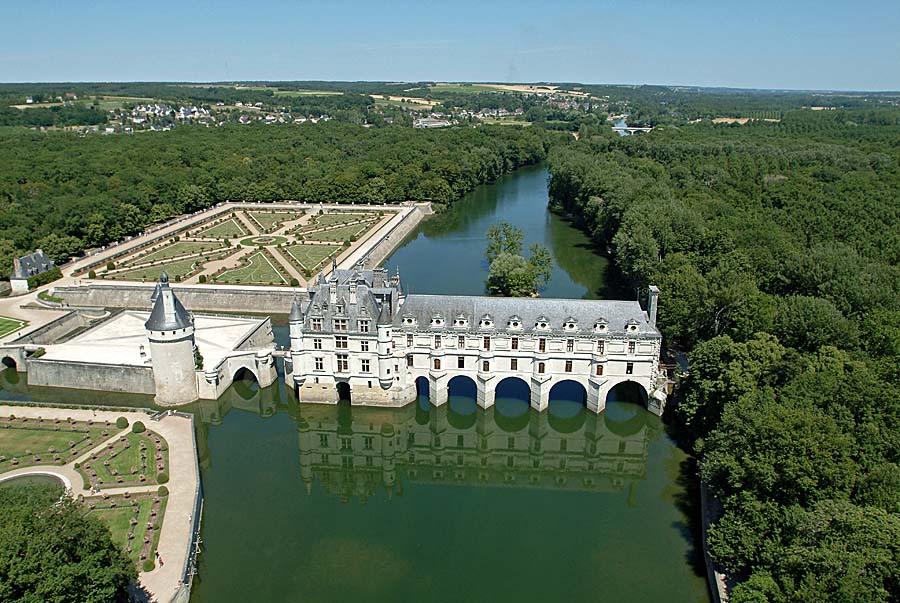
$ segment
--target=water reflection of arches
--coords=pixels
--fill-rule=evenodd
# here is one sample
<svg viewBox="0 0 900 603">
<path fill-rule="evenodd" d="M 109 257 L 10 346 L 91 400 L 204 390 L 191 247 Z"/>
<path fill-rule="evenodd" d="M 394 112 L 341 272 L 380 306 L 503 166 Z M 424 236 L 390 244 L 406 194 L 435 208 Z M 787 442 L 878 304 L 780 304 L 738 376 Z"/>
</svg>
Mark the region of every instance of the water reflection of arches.
<svg viewBox="0 0 900 603">
<path fill-rule="evenodd" d="M 617 384 L 609 390 L 606 399 L 607 404 L 610 402 L 639 402 L 644 408 L 648 408 L 648 394 L 646 389 L 640 384 L 634 381 L 628 380 Z"/>
<path fill-rule="evenodd" d="M 447 419 L 454 428 L 461 429 L 467 429 L 475 423 L 477 407 L 477 385 L 473 379 L 463 374 L 452 378 L 448 383 L 448 398 Z"/>
<path fill-rule="evenodd" d="M 416 404 L 401 408 L 354 407 L 351 413 L 343 413 L 334 405 L 298 404 L 301 420 L 298 425 L 301 476 L 309 489 L 315 479 L 345 502 L 355 497 L 365 500 L 383 489 L 390 495 L 398 493 L 404 483 L 427 483 L 441 485 L 485 483 L 511 487 L 616 491 L 631 491 L 645 476 L 650 442 L 661 435 L 659 419 L 637 404 L 623 404 L 626 413 L 609 418 L 589 412 L 580 399 L 576 416 L 560 416 L 523 407 L 524 401 L 502 394 L 492 409 L 463 404 L 463 396 L 452 396 L 460 401 L 438 407 Z M 557 401 L 573 397 L 556 394 Z M 388 438 L 382 427 L 390 425 Z"/>
<path fill-rule="evenodd" d="M 549 393 L 548 418 L 550 426 L 559 433 L 571 433 L 579 429 L 584 425 L 587 414 L 587 392 L 582 384 L 573 380 L 562 380 L 553 385 Z"/>
<path fill-rule="evenodd" d="M 501 430 L 508 432 L 518 432 L 529 424 L 530 404 L 530 385 L 522 379 L 517 377 L 508 377 L 498 383 L 495 392 L 495 401 L 492 409 L 493 419 Z"/>
<path fill-rule="evenodd" d="M 250 400 L 256 395 L 260 388 L 258 380 L 253 372 L 245 367 L 241 367 L 234 374 L 232 382 L 232 386 L 236 394 L 245 400 Z"/>
</svg>

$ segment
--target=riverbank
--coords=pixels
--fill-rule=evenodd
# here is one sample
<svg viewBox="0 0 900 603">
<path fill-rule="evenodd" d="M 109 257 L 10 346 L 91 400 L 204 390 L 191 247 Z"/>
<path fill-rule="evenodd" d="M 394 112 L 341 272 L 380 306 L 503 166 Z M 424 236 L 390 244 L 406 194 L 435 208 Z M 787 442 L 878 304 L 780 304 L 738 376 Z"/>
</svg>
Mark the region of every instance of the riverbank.
<svg viewBox="0 0 900 603">
<path fill-rule="evenodd" d="M 116 429 L 115 422 L 121 417 L 125 417 L 131 426 L 135 421 L 142 421 L 149 429 L 163 437 L 168 445 L 168 494 L 157 549 L 165 564 L 150 571 L 140 571 L 138 584 L 160 603 L 170 602 L 181 588 L 192 545 L 195 519 L 194 514 L 199 505 L 200 489 L 198 457 L 194 440 L 193 417 L 181 415 L 167 415 L 152 421 L 150 411 L 143 412 L 40 406 L 23 406 L 4 402 L 0 407 L 0 416 L 4 417 L 52 419 L 101 422 L 110 421 L 109 436 L 65 464 L 42 464 L 14 469 L 0 473 L 0 482 L 26 475 L 51 475 L 60 479 L 74 498 L 124 495 L 155 494 L 159 489 L 158 485 L 115 487 L 102 487 L 92 492 L 84 487 L 84 479 L 75 467 L 130 432 L 130 428 Z"/>
</svg>

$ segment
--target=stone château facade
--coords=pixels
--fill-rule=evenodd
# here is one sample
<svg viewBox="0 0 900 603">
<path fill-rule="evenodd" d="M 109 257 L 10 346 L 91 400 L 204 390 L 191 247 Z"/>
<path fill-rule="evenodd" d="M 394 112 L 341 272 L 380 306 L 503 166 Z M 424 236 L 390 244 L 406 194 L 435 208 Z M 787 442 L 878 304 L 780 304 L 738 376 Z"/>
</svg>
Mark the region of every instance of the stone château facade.
<svg viewBox="0 0 900 603">
<path fill-rule="evenodd" d="M 354 403 L 399 407 L 415 400 L 418 391 L 427 387 L 432 405 L 446 404 L 451 380 L 460 377 L 470 378 L 476 386 L 478 404 L 485 408 L 493 406 L 497 385 L 507 378 L 519 379 L 529 386 L 531 406 L 538 411 L 548 408 L 551 389 L 560 382 L 573 381 L 584 387 L 587 407 L 595 412 L 603 411 L 609 391 L 619 383 L 634 382 L 642 387 L 650 410 L 661 415 L 666 398 L 659 366 L 661 336 L 655 325 L 659 289 L 651 287 L 646 313 L 637 301 L 577 300 L 428 295 L 404 295 L 398 275 L 389 276 L 383 268 L 368 270 L 333 270 L 327 279 L 321 276 L 293 305 L 289 318 L 291 351 L 286 367 L 288 382 L 293 384 L 301 401 L 333 403 L 349 395 Z"/>
</svg>

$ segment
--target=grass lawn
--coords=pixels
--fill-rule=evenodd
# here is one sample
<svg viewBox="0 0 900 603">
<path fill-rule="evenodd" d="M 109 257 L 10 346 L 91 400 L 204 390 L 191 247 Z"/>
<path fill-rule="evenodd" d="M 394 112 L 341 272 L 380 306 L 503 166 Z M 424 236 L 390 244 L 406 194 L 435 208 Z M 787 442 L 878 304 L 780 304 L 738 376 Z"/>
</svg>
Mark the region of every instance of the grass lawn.
<svg viewBox="0 0 900 603">
<path fill-rule="evenodd" d="M 175 243 L 171 243 L 146 255 L 135 258 L 128 258 L 125 264 L 143 264 L 148 262 L 171 258 L 183 255 L 208 251 L 215 251 L 223 248 L 222 243 L 212 242 L 184 241 L 180 241 Z"/>
<path fill-rule="evenodd" d="M 350 239 L 354 237 L 358 237 L 363 233 L 373 227 L 374 223 L 370 222 L 342 226 L 327 230 L 304 234 L 302 235 L 305 240 L 318 241 L 333 241 L 342 242 Z"/>
<path fill-rule="evenodd" d="M 115 428 L 99 424 L 92 426 L 82 423 L 70 424 L 65 421 L 59 423 L 49 420 L 38 422 L 35 418 L 26 423 L 17 420 L 12 422 L 5 418 L 0 424 L 0 457 L 6 457 L 0 464 L 0 472 L 35 463 L 54 463 L 53 454 L 48 451 L 53 448 L 66 462 L 74 458 L 73 451 L 80 452 L 106 439 L 101 433 L 106 430 L 111 434 L 115 432 Z M 14 457 L 20 462 L 13 466 L 10 461 Z M 34 461 L 34 455 L 40 455 L 41 461 Z"/>
<path fill-rule="evenodd" d="M 115 487 L 117 483 L 117 477 L 123 477 L 123 484 L 139 483 L 139 476 L 143 473 L 146 477 L 146 481 L 142 484 L 155 484 L 158 472 L 154 442 L 150 439 L 151 431 L 140 434 L 129 433 L 125 436 L 129 445 L 126 449 L 121 448 L 118 439 L 114 440 L 115 449 L 111 451 L 105 448 L 97 455 L 98 459 L 85 461 L 84 466 L 90 461 L 90 469 L 96 472 L 97 476 L 96 481 L 102 487 Z M 77 470 L 85 480 L 85 487 L 91 485 L 88 470 L 83 466 Z M 162 450 L 164 471 L 168 472 L 168 450 L 164 441 Z M 141 464 L 141 442 L 146 443 L 146 468 Z M 105 461 L 109 461 L 109 465 L 105 465 Z"/>
<path fill-rule="evenodd" d="M 312 271 L 322 263 L 334 255 L 340 252 L 342 247 L 336 246 L 314 245 L 293 245 L 281 249 L 294 258 L 304 269 Z"/>
<path fill-rule="evenodd" d="M 2 337 L 20 329 L 23 327 L 28 325 L 29 322 L 2 316 L 0 316 L 0 337 Z"/>
<path fill-rule="evenodd" d="M 232 218 L 220 223 L 197 232 L 195 236 L 207 238 L 233 238 L 242 237 L 249 234 L 243 226 L 238 220 Z"/>
<path fill-rule="evenodd" d="M 115 280 L 146 281 L 156 281 L 164 270 L 172 280 L 185 277 L 193 272 L 196 265 L 202 265 L 203 258 L 191 258 L 167 263 L 160 265 L 136 269 L 103 276 L 103 278 Z"/>
<path fill-rule="evenodd" d="M 282 223 L 287 221 L 299 219 L 304 213 L 302 212 L 293 213 L 289 212 L 263 212 L 247 211 L 245 214 L 259 225 L 266 231 L 270 231 Z"/>
<path fill-rule="evenodd" d="M 98 499 L 89 499 L 88 504 L 95 504 L 96 508 L 88 510 L 87 514 L 100 520 L 110 529 L 112 540 L 124 549 L 131 543 L 132 550 L 127 554 L 136 564 L 140 562 L 140 556 L 147 525 L 151 520 L 151 514 L 153 503 L 153 496 L 144 495 L 128 499 L 118 496 L 112 497 L 108 500 Z M 156 529 L 154 529 L 148 559 L 153 559 L 157 547 L 167 501 L 167 497 L 162 497 L 160 508 L 155 519 Z M 131 519 L 137 519 L 134 531 L 134 538 L 129 541 L 128 536 L 131 531 Z M 109 507 L 112 501 L 116 503 L 116 507 Z"/>
<path fill-rule="evenodd" d="M 261 253 L 257 252 L 248 258 L 249 264 L 245 266 L 227 271 L 213 278 L 215 282 L 222 283 L 245 284 L 269 284 L 273 283 L 278 284 L 287 283 L 287 281 L 281 273 L 271 261 Z"/>
</svg>

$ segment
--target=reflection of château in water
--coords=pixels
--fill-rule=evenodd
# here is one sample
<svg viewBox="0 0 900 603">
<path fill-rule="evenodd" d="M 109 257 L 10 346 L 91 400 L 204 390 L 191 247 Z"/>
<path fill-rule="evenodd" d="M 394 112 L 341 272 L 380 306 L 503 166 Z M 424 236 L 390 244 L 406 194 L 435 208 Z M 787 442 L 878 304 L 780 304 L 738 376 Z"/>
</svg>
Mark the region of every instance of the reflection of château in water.
<svg viewBox="0 0 900 603">
<path fill-rule="evenodd" d="M 346 501 L 355 496 L 364 501 L 382 488 L 390 495 L 401 494 L 405 483 L 417 483 L 599 491 L 619 491 L 631 487 L 645 477 L 649 443 L 659 435 L 659 420 L 635 404 L 595 415 L 581 405 L 574 407 L 561 405 L 561 412 L 535 412 L 524 402 L 505 400 L 489 409 L 476 408 L 474 400 L 458 399 L 440 408 L 421 403 L 399 409 L 383 409 L 342 406 L 301 405 L 298 430 L 302 478 L 309 492 L 317 479 L 328 491 Z M 615 410 L 627 416 L 620 421 L 611 416 Z"/>
</svg>

